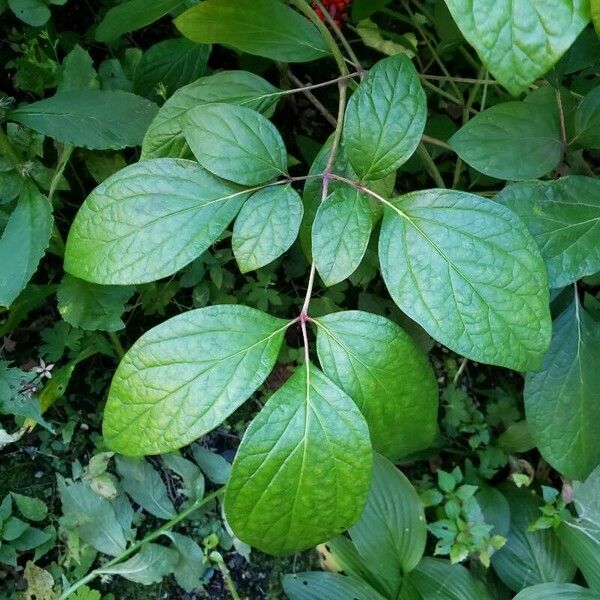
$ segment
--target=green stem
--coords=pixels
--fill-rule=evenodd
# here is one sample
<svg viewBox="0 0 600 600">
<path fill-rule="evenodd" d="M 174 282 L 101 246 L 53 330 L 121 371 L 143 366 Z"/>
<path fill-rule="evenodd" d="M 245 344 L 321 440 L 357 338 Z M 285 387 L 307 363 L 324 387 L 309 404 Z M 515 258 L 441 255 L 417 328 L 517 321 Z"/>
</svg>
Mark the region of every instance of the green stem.
<svg viewBox="0 0 600 600">
<path fill-rule="evenodd" d="M 58 159 L 56 168 L 50 186 L 48 196 L 48 200 L 52 202 L 54 194 L 57 188 L 74 149 L 73 145 L 67 143 L 63 145 L 63 146 Z"/>
<path fill-rule="evenodd" d="M 78 589 L 91 581 L 101 574 L 104 569 L 117 565 L 135 553 L 144 545 L 156 539 L 193 513 L 204 505 L 223 494 L 225 488 L 222 487 L 214 492 L 197 500 L 159 528 L 151 532 L 141 540 L 135 543 L 119 555 L 104 565 L 99 569 L 95 569 L 63 591 L 57 600 L 66 600 Z"/>
<path fill-rule="evenodd" d="M 119 359 L 123 358 L 125 354 L 125 351 L 119 339 L 118 335 L 114 332 L 108 332 L 108 336 Z"/>
<path fill-rule="evenodd" d="M 22 161 L 17 154 L 2 127 L 0 127 L 0 153 L 8 158 L 15 168 L 18 169 Z"/>
<path fill-rule="evenodd" d="M 220 553 L 216 552 L 212 552 L 209 558 L 216 563 L 218 567 L 222 574 L 225 585 L 229 592 L 233 600 L 241 600 L 236 588 L 235 584 L 231 576 L 230 572 L 225 563 Z"/>
<path fill-rule="evenodd" d="M 420 142 L 417 148 L 417 153 L 420 158 L 425 162 L 428 171 L 438 187 L 442 188 L 446 187 L 443 179 L 436 165 L 424 144 Z"/>
</svg>

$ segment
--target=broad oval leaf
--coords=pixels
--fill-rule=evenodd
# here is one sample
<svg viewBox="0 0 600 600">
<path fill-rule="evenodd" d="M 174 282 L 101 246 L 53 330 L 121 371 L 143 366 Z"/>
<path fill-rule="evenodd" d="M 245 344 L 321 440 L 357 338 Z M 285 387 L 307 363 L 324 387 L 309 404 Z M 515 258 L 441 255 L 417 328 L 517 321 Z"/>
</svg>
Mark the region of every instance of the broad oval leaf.
<svg viewBox="0 0 600 600">
<path fill-rule="evenodd" d="M 61 142 L 91 149 L 120 149 L 130 146 L 140 146 L 147 129 L 158 110 L 157 105 L 146 99 L 127 92 L 90 89 L 82 89 L 59 93 L 50 98 L 29 104 L 8 113 L 7 118 Z"/>
<path fill-rule="evenodd" d="M 600 181 L 590 177 L 574 175 L 555 180 L 517 183 L 507 186 L 494 199 L 507 206 L 521 218 L 538 244 L 547 266 L 551 288 L 558 288 L 572 283 L 585 276 L 591 275 L 600 270 Z"/>
<path fill-rule="evenodd" d="M 258 185 L 286 174 L 287 160 L 285 145 L 275 126 L 258 112 L 248 108 L 222 103 L 214 103 L 189 110 L 181 119 L 183 133 L 188 144 L 200 164 L 209 171 L 222 178 L 244 185 Z"/>
<path fill-rule="evenodd" d="M 525 588 L 515 596 L 513 600 L 598 600 L 598 594 L 593 591 L 574 584 L 564 583 L 545 583 Z"/>
<path fill-rule="evenodd" d="M 559 164 L 563 150 L 556 108 L 535 102 L 509 102 L 496 105 L 478 114 L 470 120 L 449 139 L 449 144 L 467 164 L 486 175 L 498 178 L 512 180 L 534 179 L 545 175 Z"/>
<path fill-rule="evenodd" d="M 518 0 L 445 0 L 454 19 L 468 42 L 475 48 L 492 75 L 513 95 L 519 94 L 551 68 L 571 45 L 589 21 L 589 3 L 584 0 Z"/>
<path fill-rule="evenodd" d="M 234 461 L 232 473 L 225 495 L 225 509 L 228 521 L 237 537 L 256 548 L 271 554 L 284 554 L 309 548 L 345 530 L 359 518 L 365 503 L 371 479 L 372 454 L 367 425 L 353 401 L 314 366 L 304 365 L 274 394 L 248 427 Z"/>
<path fill-rule="evenodd" d="M 432 442 L 437 431 L 438 389 L 435 375 L 426 357 L 406 332 L 393 322 L 381 316 L 360 311 L 343 311 L 318 318 L 314 321 L 318 327 L 317 350 L 323 371 L 355 401 L 368 423 L 374 449 L 391 460 L 396 460 L 428 447 Z"/>
<path fill-rule="evenodd" d="M 465 192 L 441 189 L 415 192 L 392 200 L 386 208 L 379 241 L 379 251 L 382 273 L 390 294 L 398 306 L 437 340 L 465 357 L 518 370 L 538 368 L 550 340 L 551 328 L 546 270 L 537 246 L 524 225 L 511 211 L 495 203 Z"/>
<path fill-rule="evenodd" d="M 268 187 L 255 193 L 246 201 L 236 219 L 233 230 L 232 247 L 235 258 L 242 273 L 257 269 L 270 263 L 287 251 L 297 237 L 303 213 L 303 206 L 300 197 L 290 184 Z"/>
<path fill-rule="evenodd" d="M 377 593 L 372 587 L 360 580 L 334 573 L 320 572 L 303 572 L 305 573 L 289 574 L 284 576 L 282 582 L 285 593 L 290 600 L 344 600 L 348 599 L 359 600 L 384 600 L 384 596 Z"/>
<path fill-rule="evenodd" d="M 313 60 L 328 56 L 330 52 L 320 33 L 306 18 L 278 0 L 205 0 L 201 4 L 194 6 L 175 19 L 175 24 L 183 35 L 196 42 L 225 44 L 245 52 L 284 62 L 301 62 Z"/>
<path fill-rule="evenodd" d="M 107 179 L 90 194 L 75 217 L 68 237 L 65 255 L 65 270 L 76 277 L 95 283 L 122 285 L 149 282 L 172 274 L 199 256 L 219 237 L 235 216 L 248 194 L 243 188 L 218 178 L 193 161 L 163 158 L 144 161 L 126 167 Z"/>
<path fill-rule="evenodd" d="M 245 106 L 267 114 L 276 103 L 280 94 L 279 90 L 262 78 L 248 71 L 223 71 L 198 80 L 177 90 L 160 109 L 147 131 L 142 144 L 142 159 L 166 157 L 191 157 L 191 152 L 188 147 L 183 134 L 180 121 L 190 109 L 209 103 L 220 102 Z"/>
<path fill-rule="evenodd" d="M 126 455 L 135 456 L 168 452 L 186 445 L 217 426 L 249 397 L 263 382 L 275 364 L 288 322 L 244 306 L 225 305 L 208 307 L 182 314 L 168 320 L 147 332 L 129 349 L 116 371 L 110 389 L 104 415 L 103 432 L 106 443 L 111 449 Z"/>
<path fill-rule="evenodd" d="M 600 445 L 598 441 L 597 425 L 600 420 L 600 404 L 597 399 L 600 385 L 600 326 L 585 312 L 576 297 L 574 303 L 554 322 L 552 342 L 539 372 L 529 373 L 526 378 L 524 394 L 526 415 L 531 433 L 543 457 L 564 476 L 570 479 L 585 479 L 600 462 Z"/>
<path fill-rule="evenodd" d="M 372 69 L 349 100 L 343 128 L 343 139 L 346 152 L 353 169 L 361 179 L 372 180 L 381 179 L 395 170 L 412 155 L 420 141 L 426 121 L 427 111 L 425 94 L 421 86 L 419 76 L 410 59 L 403 53 L 379 61 Z"/>
</svg>

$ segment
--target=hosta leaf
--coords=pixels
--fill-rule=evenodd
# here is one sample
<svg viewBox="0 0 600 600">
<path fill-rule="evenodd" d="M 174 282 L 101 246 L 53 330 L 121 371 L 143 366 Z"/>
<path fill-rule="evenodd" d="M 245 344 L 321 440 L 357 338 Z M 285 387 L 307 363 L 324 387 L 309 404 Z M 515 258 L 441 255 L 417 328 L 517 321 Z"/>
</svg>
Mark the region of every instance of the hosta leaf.
<svg viewBox="0 0 600 600">
<path fill-rule="evenodd" d="M 409 194 L 393 200 L 386 208 L 379 241 L 379 251 L 382 274 L 393 299 L 404 312 L 423 327 L 432 337 L 467 358 L 520 370 L 537 369 L 549 343 L 551 326 L 548 305 L 548 289 L 545 267 L 536 245 L 523 223 L 508 209 L 472 194 L 448 190 L 429 190 Z"/>
<path fill-rule="evenodd" d="M 242 273 L 257 269 L 270 263 L 288 250 L 297 237 L 303 213 L 303 206 L 300 197 L 290 184 L 282 186 L 268 187 L 253 194 L 245 203 L 236 219 L 233 230 L 232 247 L 235 258 Z"/>
<path fill-rule="evenodd" d="M 179 159 L 153 159 L 130 165 L 107 179 L 90 194 L 75 217 L 68 237 L 65 258 L 65 270 L 76 277 L 95 283 L 124 285 L 151 281 L 172 274 L 202 254 L 222 233 L 237 213 L 248 194 L 243 188 L 217 178 L 195 162 Z"/>
<path fill-rule="evenodd" d="M 505 545 L 492 555 L 492 564 L 496 572 L 505 585 L 516 592 L 527 586 L 549 582 L 563 583 L 573 580 L 576 568 L 552 529 L 528 531 L 529 526 L 541 515 L 539 509 L 540 503 L 532 492 L 511 487 L 504 491 L 510 506 L 510 526 Z"/>
<path fill-rule="evenodd" d="M 53 223 L 52 208 L 46 197 L 42 195 L 32 183 L 27 183 L 23 188 L 15 209 L 13 211 L 0 238 L 0 306 L 9 307 L 16 298 L 35 272 L 39 263 L 49 243 Z"/>
<path fill-rule="evenodd" d="M 191 8 L 176 19 L 175 24 L 183 35 L 196 42 L 225 44 L 245 52 L 284 62 L 300 62 L 309 61 L 328 56 L 330 52 L 320 33 L 306 18 L 278 0 L 207 0 Z"/>
<path fill-rule="evenodd" d="M 267 114 L 279 98 L 279 91 L 264 79 L 252 73 L 244 71 L 224 71 L 200 79 L 177 90 L 161 108 L 149 127 L 144 138 L 142 148 L 142 158 L 177 157 L 191 157 L 191 153 L 184 138 L 180 121 L 187 111 L 198 106 L 215 102 L 222 102 L 245 106 Z"/>
<path fill-rule="evenodd" d="M 306 549 L 346 529 L 358 519 L 364 506 L 371 478 L 372 455 L 367 425 L 353 401 L 317 369 L 313 365 L 301 367 L 269 400 L 247 429 L 235 459 L 225 498 L 225 509 L 228 521 L 237 537 L 251 545 L 271 554 L 282 554 Z"/>
<path fill-rule="evenodd" d="M 249 108 L 222 103 L 214 103 L 189 110 L 181 119 L 183 133 L 188 144 L 200 164 L 215 175 L 240 184 L 249 185 L 261 184 L 282 175 L 286 175 L 287 161 L 285 145 L 279 133 L 273 124 L 259 113 Z"/>
<path fill-rule="evenodd" d="M 259 387 L 274 366 L 288 323 L 246 306 L 213 306 L 185 313 L 168 320 L 144 334 L 129 350 L 120 364 L 112 381 L 104 416 L 103 430 L 106 443 L 114 450 L 129 455 L 157 454 L 180 448 L 216 427 Z"/>
<path fill-rule="evenodd" d="M 357 579 L 333 573 L 321 572 L 305 572 L 292 575 L 285 575 L 282 581 L 284 590 L 289 600 L 340 600 L 344 599 L 363 600 L 384 600 L 384 597 L 379 594 L 367 584 Z"/>
<path fill-rule="evenodd" d="M 597 423 L 600 418 L 600 404 L 597 399 L 600 382 L 600 326 L 585 312 L 576 297 L 574 302 L 554 323 L 552 341 L 540 371 L 527 374 L 524 395 L 527 420 L 532 435 L 543 457 L 562 474 L 570 479 L 584 479 L 600 463 L 600 446 L 597 442 Z"/>
<path fill-rule="evenodd" d="M 325 285 L 330 286 L 342 281 L 351 275 L 358 267 L 367 248 L 372 228 L 372 216 L 367 200 L 361 192 L 349 186 L 344 186 L 332 192 L 318 208 L 312 228 L 312 249 L 316 268 Z"/>
<path fill-rule="evenodd" d="M 571 45 L 589 21 L 589 3 L 584 0 L 546 0 L 542 2 L 530 0 L 445 0 L 453 17 L 466 39 L 477 51 L 482 61 L 493 75 L 511 94 L 516 95 L 525 90 L 532 83 L 548 71 Z"/>
<path fill-rule="evenodd" d="M 395 55 L 380 61 L 373 67 L 348 102 L 343 131 L 343 139 L 347 155 L 353 168 L 361 179 L 374 180 L 381 179 L 396 169 L 412 155 L 420 141 L 424 129 L 427 113 L 425 94 L 421 86 L 418 73 L 406 55 Z"/>
<path fill-rule="evenodd" d="M 395 323 L 383 317 L 360 311 L 343 311 L 315 319 L 318 327 L 317 350 L 323 371 L 354 400 L 363 414 L 369 426 L 374 449 L 392 460 L 396 460 L 409 454 L 423 449 L 430 445 L 437 430 L 438 388 L 434 373 L 426 357 L 410 337 Z"/>
<path fill-rule="evenodd" d="M 562 583 L 545 583 L 529 587 L 523 590 L 514 597 L 514 600 L 597 600 L 598 596 L 596 592 L 574 584 Z"/>
<path fill-rule="evenodd" d="M 527 226 L 539 246 L 546 263 L 551 287 L 558 288 L 572 283 L 585 276 L 591 275 L 600 270 L 600 181 L 590 177 L 574 175 L 555 180 L 517 183 L 507 186 L 495 199 L 517 213 Z"/>
<path fill-rule="evenodd" d="M 449 144 L 467 164 L 486 175 L 503 179 L 518 180 L 538 178 L 546 174 L 559 164 L 562 153 L 562 145 L 559 122 L 555 107 L 535 102 L 509 102 L 496 105 L 478 114 L 467 122 L 463 127 L 450 138 Z"/>
<path fill-rule="evenodd" d="M 157 105 L 142 97 L 122 91 L 113 91 L 89 89 L 83 89 L 59 93 L 50 98 L 29 104 L 8 113 L 7 118 L 61 142 L 91 149 L 117 149 L 141 145 L 145 132 L 158 110 Z"/>
</svg>

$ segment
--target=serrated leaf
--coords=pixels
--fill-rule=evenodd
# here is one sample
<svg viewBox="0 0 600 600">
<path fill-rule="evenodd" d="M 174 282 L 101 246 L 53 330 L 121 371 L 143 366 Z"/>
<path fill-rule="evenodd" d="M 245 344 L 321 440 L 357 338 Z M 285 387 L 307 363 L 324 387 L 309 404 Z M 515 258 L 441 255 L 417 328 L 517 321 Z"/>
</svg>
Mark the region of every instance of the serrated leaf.
<svg viewBox="0 0 600 600">
<path fill-rule="evenodd" d="M 7 118 L 61 142 L 91 149 L 117 149 L 141 145 L 145 132 L 158 110 L 157 105 L 142 97 L 122 91 L 84 89 L 58 93 L 53 97 L 26 105 L 8 113 Z"/>
<path fill-rule="evenodd" d="M 521 0 L 517 3 L 512 0 L 445 0 L 450 12 L 467 41 L 476 49 L 482 61 L 497 80 L 513 95 L 519 94 L 537 79 L 549 71 L 572 44 L 589 21 L 589 3 L 584 0 L 547 0 L 540 2 L 533 0 Z"/>
<path fill-rule="evenodd" d="M 269 264 L 289 249 L 297 237 L 303 214 L 303 206 L 300 197 L 290 184 L 282 186 L 268 187 L 255 193 L 245 202 L 236 219 L 233 230 L 232 249 L 241 272 L 245 273 Z"/>
<path fill-rule="evenodd" d="M 234 217 L 248 194 L 242 187 L 219 179 L 192 161 L 165 158 L 148 160 L 128 166 L 107 179 L 90 194 L 75 217 L 68 237 L 65 255 L 65 270 L 76 277 L 95 283 L 122 285 L 149 282 L 172 274 L 202 254 L 221 234 Z"/>
<path fill-rule="evenodd" d="M 429 190 L 411 193 L 391 201 L 392 206 L 386 206 L 379 242 L 379 253 L 382 273 L 390 294 L 398 306 L 437 340 L 467 358 L 520 370 L 537 369 L 549 344 L 551 329 L 546 271 L 537 246 L 524 225 L 511 211 L 497 204 L 468 193 L 449 190 Z"/>
<path fill-rule="evenodd" d="M 596 424 L 600 418 L 600 404 L 598 400 L 598 388 L 600 384 L 600 327 L 579 304 L 578 298 L 554 323 L 552 342 L 539 372 L 527 373 L 524 395 L 527 420 L 532 435 L 543 457 L 562 474 L 570 479 L 585 479 L 600 461 L 600 446 L 597 442 L 597 431 Z"/>
<path fill-rule="evenodd" d="M 316 268 L 325 285 L 329 286 L 337 284 L 351 275 L 358 267 L 367 248 L 372 228 L 372 217 L 367 200 L 361 192 L 349 186 L 344 186 L 332 192 L 318 208 L 312 228 L 312 248 Z"/>
<path fill-rule="evenodd" d="M 224 71 L 200 79 L 177 90 L 161 108 L 147 130 L 142 147 L 142 158 L 175 157 L 191 157 L 191 152 L 188 147 L 182 132 L 180 120 L 192 108 L 209 103 L 220 102 L 245 106 L 267 114 L 279 99 L 279 90 L 257 75 L 246 71 Z"/>
<path fill-rule="evenodd" d="M 523 220 L 539 246 L 548 270 L 550 286 L 554 288 L 562 287 L 600 270 L 600 181 L 590 177 L 572 175 L 555 180 L 547 181 L 515 183 L 506 187 L 494 199 L 509 207 Z"/>
<path fill-rule="evenodd" d="M 46 197 L 42 195 L 32 183 L 26 183 L 23 188 L 16 207 L 13 211 L 0 238 L 0 305 L 8 308 L 17 297 L 35 272 L 39 263 L 49 243 L 53 223 L 52 208 Z"/>
<path fill-rule="evenodd" d="M 104 415 L 103 431 L 106 444 L 118 453 L 134 456 L 162 453 L 182 447 L 216 427 L 260 386 L 274 366 L 288 322 L 244 306 L 225 305 L 209 307 L 188 312 L 168 320 L 147 332 L 132 346 L 121 362 L 113 378 Z"/>
<path fill-rule="evenodd" d="M 99 85 L 97 74 L 94 68 L 92 59 L 88 52 L 76 44 L 63 61 L 63 69 L 61 81 L 56 92 L 66 92 L 84 89 L 97 89 Z"/>
<path fill-rule="evenodd" d="M 438 387 L 434 373 L 425 356 L 408 334 L 392 321 L 380 316 L 360 311 L 343 311 L 315 319 L 318 328 L 317 350 L 324 373 L 355 401 L 368 423 L 374 449 L 393 461 L 430 446 L 437 431 Z"/>
<path fill-rule="evenodd" d="M 175 20 L 175 24 L 182 34 L 195 42 L 226 44 L 244 52 L 284 62 L 304 62 L 326 57 L 330 52 L 320 33 L 309 20 L 278 0 L 207 0 L 189 9 Z"/>
<path fill-rule="evenodd" d="M 248 108 L 222 103 L 213 103 L 188 110 L 181 119 L 183 133 L 188 144 L 199 163 L 206 169 L 220 177 L 244 185 L 258 185 L 269 181 L 279 176 L 286 176 L 287 156 L 284 142 L 275 126 L 258 112 Z"/>
<path fill-rule="evenodd" d="M 225 511 L 230 525 L 237 537 L 269 554 L 284 554 L 308 548 L 351 526 L 359 517 L 364 506 L 371 478 L 372 455 L 367 425 L 353 401 L 315 367 L 305 365 L 297 370 L 292 376 L 269 400 L 247 429 L 234 461 L 232 473 L 225 495 Z"/>
<path fill-rule="evenodd" d="M 418 73 L 406 55 L 396 55 L 380 61 L 373 67 L 348 102 L 343 130 L 343 142 L 350 163 L 360 179 L 373 180 L 381 179 L 395 170 L 411 156 L 419 143 L 424 129 L 427 113 L 425 94 L 421 86 Z"/>
<path fill-rule="evenodd" d="M 593 591 L 574 584 L 562 583 L 545 583 L 529 587 L 523 590 L 514 597 L 514 600 L 597 600 L 597 593 Z"/>
<path fill-rule="evenodd" d="M 385 599 L 366 583 L 359 580 L 342 575 L 323 572 L 303 572 L 292 575 L 288 574 L 283 577 L 282 582 L 285 593 L 290 600 L 339 600 L 343 599 L 364 600 L 383 600 Z"/>
<path fill-rule="evenodd" d="M 473 117 L 451 137 L 448 143 L 467 164 L 486 175 L 502 179 L 514 180 L 535 179 L 547 174 L 559 164 L 563 152 L 558 116 L 555 106 L 533 102 L 506 102 L 489 108 Z"/>
</svg>

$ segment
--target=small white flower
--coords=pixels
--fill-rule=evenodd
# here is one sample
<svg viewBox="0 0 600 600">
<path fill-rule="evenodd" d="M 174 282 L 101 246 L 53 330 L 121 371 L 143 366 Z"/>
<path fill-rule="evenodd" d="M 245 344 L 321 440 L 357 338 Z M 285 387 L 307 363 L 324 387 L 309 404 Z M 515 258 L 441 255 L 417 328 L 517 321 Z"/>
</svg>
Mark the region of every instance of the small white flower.
<svg viewBox="0 0 600 600">
<path fill-rule="evenodd" d="M 40 375 L 40 378 L 44 378 L 51 379 L 52 375 L 51 371 L 55 365 L 53 364 L 46 364 L 44 360 L 41 357 L 39 360 L 39 366 L 34 367 L 33 370 Z"/>
</svg>

